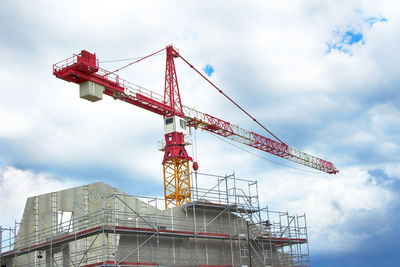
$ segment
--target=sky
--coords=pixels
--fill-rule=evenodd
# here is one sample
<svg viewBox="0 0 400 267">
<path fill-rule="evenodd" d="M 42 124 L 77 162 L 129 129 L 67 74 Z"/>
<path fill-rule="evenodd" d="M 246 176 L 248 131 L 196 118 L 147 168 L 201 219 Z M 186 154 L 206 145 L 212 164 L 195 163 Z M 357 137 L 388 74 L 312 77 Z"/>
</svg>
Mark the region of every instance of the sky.
<svg viewBox="0 0 400 267">
<path fill-rule="evenodd" d="M 111 60 L 134 58 L 149 54 L 171 44 L 190 62 L 289 146 L 332 162 L 341 171 L 335 175 L 327 175 L 242 146 L 238 148 L 205 132 L 197 131 L 195 145 L 187 150 L 198 161 L 201 172 L 222 175 L 234 172 L 237 177 L 258 180 L 262 204 L 272 209 L 307 215 L 312 266 L 400 266 L 399 245 L 400 195 L 400 64 L 400 1 L 315 1 L 311 0 L 271 1 L 70 1 L 6 1 L 0 1 L 0 193 L 0 225 L 8 226 L 20 220 L 27 197 L 99 181 L 112 185 L 130 194 L 162 196 L 162 152 L 158 151 L 157 142 L 163 138 L 162 118 L 145 110 L 105 97 L 102 101 L 91 103 L 78 97 L 78 85 L 54 78 L 51 65 L 85 49 L 96 54 L 105 69 L 114 70 L 131 61 L 107 62 Z M 183 104 L 215 116 L 262 135 L 268 134 L 244 115 L 182 62 L 177 59 L 176 66 Z M 121 71 L 120 77 L 162 94 L 165 55 L 155 57 Z"/>
</svg>

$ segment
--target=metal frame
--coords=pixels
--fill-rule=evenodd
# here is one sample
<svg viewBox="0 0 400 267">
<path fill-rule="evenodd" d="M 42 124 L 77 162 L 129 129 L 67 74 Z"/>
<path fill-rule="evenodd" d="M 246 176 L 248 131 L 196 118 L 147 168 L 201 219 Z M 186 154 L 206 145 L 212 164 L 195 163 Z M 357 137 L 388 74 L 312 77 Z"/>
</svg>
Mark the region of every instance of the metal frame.
<svg viewBox="0 0 400 267">
<path fill-rule="evenodd" d="M 190 175 L 189 159 L 183 159 L 174 157 L 163 161 L 163 166 L 164 188 L 165 207 L 166 209 L 170 207 L 179 206 L 191 202 L 192 198 L 191 194 Z"/>
<path fill-rule="evenodd" d="M 236 178 L 235 174 L 219 176 L 197 173 L 191 177 L 200 177 L 203 184 L 207 179 L 215 181 L 215 185 L 209 188 L 192 187 L 193 201 L 184 205 L 180 212 L 184 212 L 185 216 L 175 216 L 173 208 L 155 213 L 157 203 L 162 203 L 165 199 L 121 194 L 116 192 L 101 195 L 102 209 L 79 218 L 72 217 L 73 222 L 67 222 L 75 229 L 70 233 L 54 233 L 52 227 L 22 236 L 18 235 L 0 240 L 2 252 L 1 257 L 2 262 L 15 262 L 15 258 L 28 257 L 27 266 L 148 266 L 177 266 L 178 263 L 187 266 L 214 266 L 213 257 L 219 256 L 219 266 L 310 266 L 306 217 L 305 215 L 291 215 L 286 212 L 272 211 L 268 207 L 260 208 L 257 182 Z M 120 242 L 122 237 L 136 237 L 136 243 L 123 246 Z M 44 251 L 53 251 L 51 261 L 46 265 L 46 257 L 37 258 Z M 68 264 L 60 253 L 63 246 L 69 246 Z M 129 204 L 137 198 L 147 203 L 134 208 Z M 208 249 L 211 244 L 218 244 L 218 249 Z M 89 243 L 88 247 L 80 246 L 86 239 Z M 165 242 L 171 242 L 171 247 L 165 248 Z M 2 234 L 6 229 L 0 227 Z M 76 247 L 85 248 L 80 250 Z"/>
</svg>

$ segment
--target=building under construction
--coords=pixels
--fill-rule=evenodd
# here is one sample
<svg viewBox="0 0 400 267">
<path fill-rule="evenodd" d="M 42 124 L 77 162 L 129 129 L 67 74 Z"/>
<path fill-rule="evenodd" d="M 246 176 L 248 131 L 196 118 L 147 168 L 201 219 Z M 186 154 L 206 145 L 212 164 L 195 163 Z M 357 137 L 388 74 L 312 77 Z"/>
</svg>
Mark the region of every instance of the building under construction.
<svg viewBox="0 0 400 267">
<path fill-rule="evenodd" d="M 310 266 L 306 219 L 305 215 L 290 215 L 286 212 L 279 212 L 260 207 L 257 182 L 237 178 L 233 175 L 226 176 L 196 175 L 192 195 L 192 202 L 181 206 L 164 209 L 164 199 L 128 195 L 117 189 L 100 182 L 28 198 L 22 219 L 14 228 L 0 228 L 0 238 L 1 266 L 64 266 L 190 266 Z M 197 176 L 203 180 L 208 179 L 209 188 L 205 189 L 197 187 Z"/>
</svg>

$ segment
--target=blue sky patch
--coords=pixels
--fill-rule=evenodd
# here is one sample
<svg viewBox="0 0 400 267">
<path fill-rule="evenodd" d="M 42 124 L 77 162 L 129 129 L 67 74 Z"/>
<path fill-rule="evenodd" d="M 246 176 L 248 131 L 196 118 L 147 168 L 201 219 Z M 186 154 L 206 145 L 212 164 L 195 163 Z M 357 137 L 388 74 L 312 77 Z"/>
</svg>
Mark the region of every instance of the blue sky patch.
<svg viewBox="0 0 400 267">
<path fill-rule="evenodd" d="M 348 30 L 350 31 L 346 31 L 343 37 L 342 42 L 346 44 L 352 45 L 361 41 L 363 43 L 364 43 L 363 34 L 360 32 L 354 31 Z"/>
<path fill-rule="evenodd" d="M 215 69 L 209 64 L 207 64 L 203 69 L 204 72 L 210 77 L 215 71 Z"/>
<path fill-rule="evenodd" d="M 372 16 L 367 18 L 366 18 L 363 20 L 371 26 L 371 27 L 376 23 L 383 22 L 387 22 L 387 19 L 384 17 L 376 17 Z"/>
<path fill-rule="evenodd" d="M 328 53 L 332 52 L 332 50 L 335 50 L 352 55 L 351 47 L 357 44 L 357 43 L 361 43 L 363 46 L 365 43 L 364 36 L 361 30 L 362 29 L 350 29 L 348 28 L 344 30 L 340 29 L 339 29 L 332 31 L 332 33 L 333 37 L 331 41 L 327 42 L 328 50 L 325 52 Z"/>
<path fill-rule="evenodd" d="M 345 26 L 337 26 L 335 30 L 332 31 L 332 37 L 330 41 L 326 42 L 328 48 L 326 53 L 331 53 L 333 49 L 343 53 L 349 54 L 351 56 L 353 55 L 352 50 L 353 46 L 360 43 L 363 45 L 365 44 L 364 32 L 370 30 L 374 24 L 378 23 L 387 22 L 386 18 L 381 16 L 379 17 L 372 16 L 368 17 L 362 17 L 356 18 L 352 24 Z M 356 12 L 356 14 L 362 14 L 362 12 Z"/>
</svg>

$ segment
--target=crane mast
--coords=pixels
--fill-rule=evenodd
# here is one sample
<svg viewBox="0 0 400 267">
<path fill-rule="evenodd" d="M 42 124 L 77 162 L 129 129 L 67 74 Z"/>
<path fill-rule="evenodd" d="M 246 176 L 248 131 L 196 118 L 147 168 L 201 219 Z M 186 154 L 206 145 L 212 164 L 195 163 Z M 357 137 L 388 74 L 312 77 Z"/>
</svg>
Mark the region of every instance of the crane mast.
<svg viewBox="0 0 400 267">
<path fill-rule="evenodd" d="M 95 54 L 82 50 L 80 54 L 75 54 L 71 57 L 57 63 L 53 65 L 53 74 L 58 78 L 78 84 L 80 88 L 80 97 L 93 102 L 101 100 L 104 94 L 150 111 L 163 116 L 164 126 L 164 136 L 165 144 L 162 149 L 164 155 L 162 163 L 163 167 L 164 187 L 165 207 L 179 206 L 191 202 L 190 168 L 189 163 L 194 160 L 188 155 L 185 147 L 188 143 L 184 141 L 188 127 L 198 128 L 291 161 L 312 168 L 331 174 L 339 173 L 333 163 L 289 147 L 266 129 L 277 141 L 244 129 L 216 117 L 182 105 L 179 89 L 174 59 L 179 57 L 192 68 L 195 69 L 190 63 L 180 56 L 179 52 L 172 46 L 167 47 L 153 54 L 166 50 L 165 88 L 163 96 L 120 78 L 115 72 L 110 72 L 99 67 L 99 62 Z M 193 167 L 196 172 L 198 167 L 195 161 Z M 207 79 L 210 83 L 226 96 L 226 95 Z M 264 128 L 260 123 L 250 116 L 254 120 Z M 234 103 L 246 113 L 241 107 Z"/>
<path fill-rule="evenodd" d="M 164 103 L 171 108 L 164 115 L 164 134 L 165 141 L 163 163 L 164 191 L 165 207 L 176 206 L 191 202 L 190 175 L 190 169 L 189 162 L 193 160 L 188 154 L 185 148 L 184 134 L 186 133 L 186 123 L 183 118 L 183 110 L 180 95 L 174 60 L 179 56 L 177 51 L 171 46 L 166 47 L 166 65 L 165 80 Z"/>
</svg>

